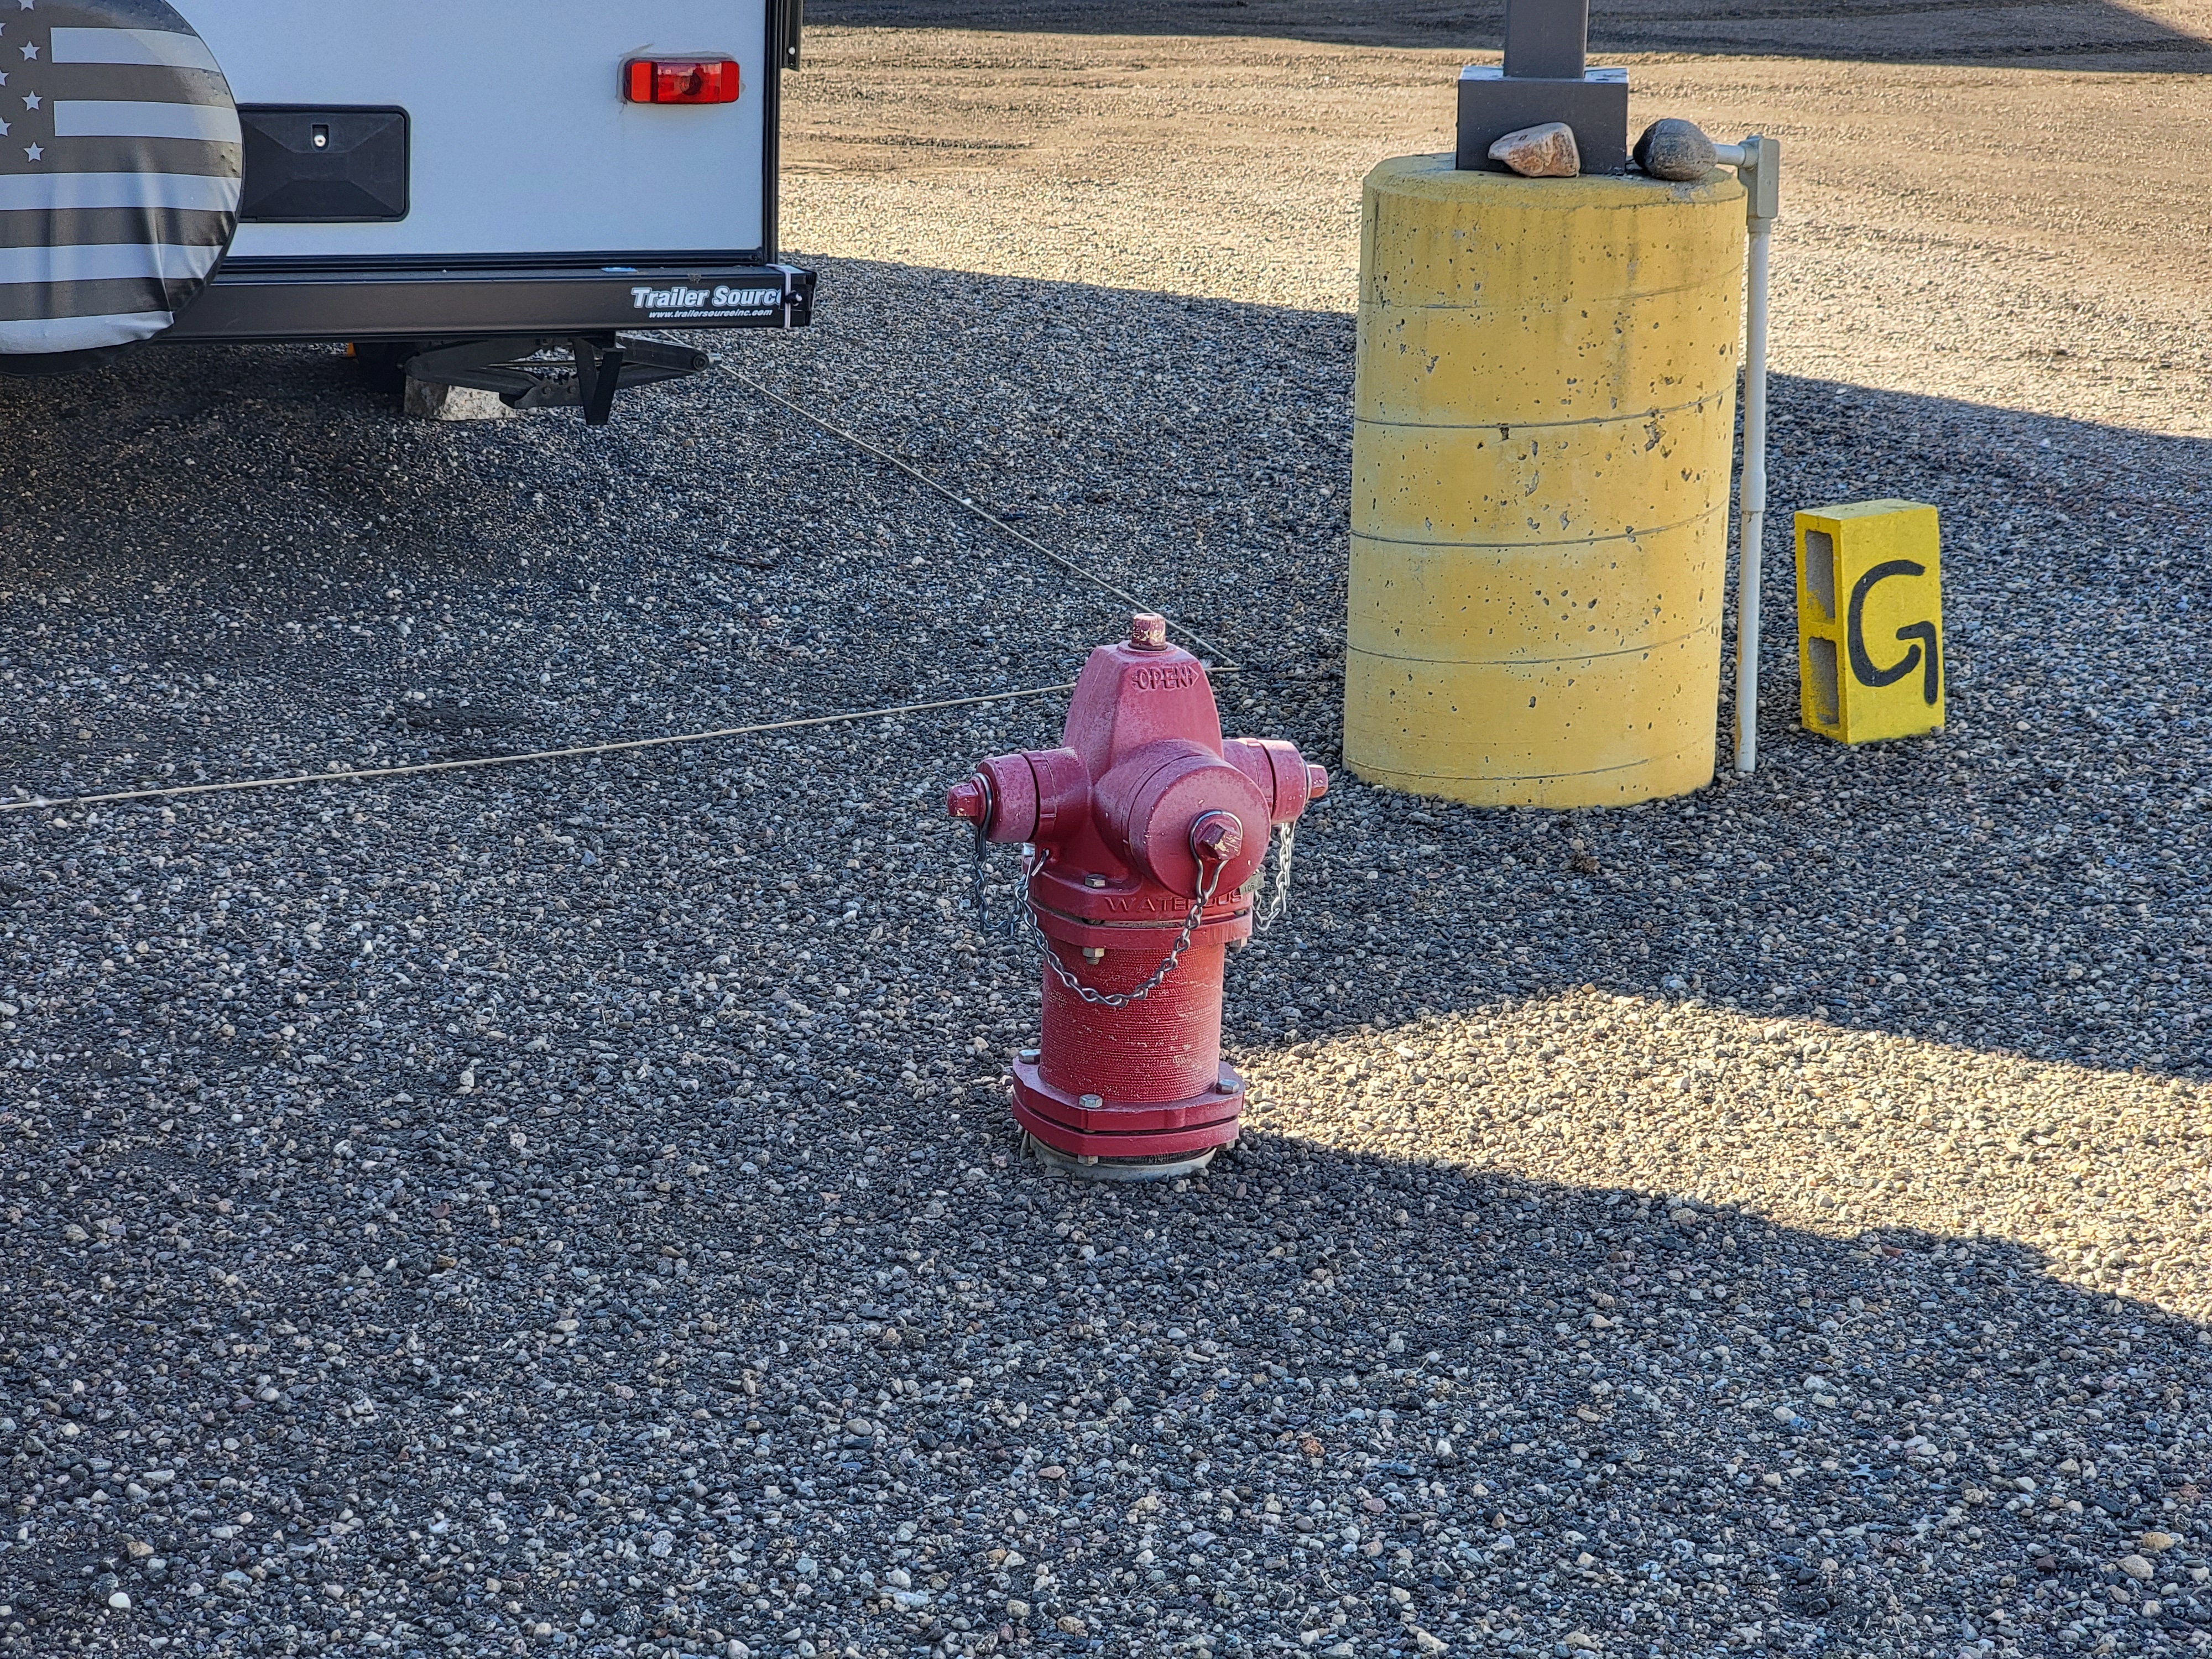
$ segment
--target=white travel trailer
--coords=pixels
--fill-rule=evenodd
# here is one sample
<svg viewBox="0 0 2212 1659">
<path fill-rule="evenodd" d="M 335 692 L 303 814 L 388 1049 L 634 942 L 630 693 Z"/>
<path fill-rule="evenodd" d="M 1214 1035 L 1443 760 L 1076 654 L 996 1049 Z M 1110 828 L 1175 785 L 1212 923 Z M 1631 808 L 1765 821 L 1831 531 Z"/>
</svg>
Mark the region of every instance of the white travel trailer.
<svg viewBox="0 0 2212 1659">
<path fill-rule="evenodd" d="M 803 326 L 809 319 L 814 276 L 779 260 L 775 224 L 779 76 L 798 62 L 801 0 L 5 0 L 0 6 L 0 371 L 56 373 L 147 342 L 349 342 L 359 356 L 426 382 L 493 391 L 518 408 L 580 404 L 592 422 L 605 422 L 617 391 L 703 368 L 703 354 L 622 330 Z"/>
</svg>

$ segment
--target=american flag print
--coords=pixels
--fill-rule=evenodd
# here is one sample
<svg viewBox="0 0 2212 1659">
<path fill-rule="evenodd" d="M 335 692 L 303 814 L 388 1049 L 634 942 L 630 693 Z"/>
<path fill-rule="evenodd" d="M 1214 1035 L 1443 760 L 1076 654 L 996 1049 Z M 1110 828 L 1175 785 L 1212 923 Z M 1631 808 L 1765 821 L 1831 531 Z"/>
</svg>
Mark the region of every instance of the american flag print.
<svg viewBox="0 0 2212 1659">
<path fill-rule="evenodd" d="M 222 69 L 184 19 L 161 0 L 0 0 L 0 356 L 35 356 L 114 347 L 161 333 L 210 279 L 236 228 L 243 149 L 239 119 Z"/>
</svg>

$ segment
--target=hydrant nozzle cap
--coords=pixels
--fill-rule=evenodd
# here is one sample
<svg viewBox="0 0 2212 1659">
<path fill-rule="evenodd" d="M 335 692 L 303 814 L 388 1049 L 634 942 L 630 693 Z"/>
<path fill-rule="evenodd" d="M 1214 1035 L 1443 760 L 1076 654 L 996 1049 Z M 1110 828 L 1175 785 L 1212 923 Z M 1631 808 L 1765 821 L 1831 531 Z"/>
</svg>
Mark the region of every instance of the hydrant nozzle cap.
<svg viewBox="0 0 2212 1659">
<path fill-rule="evenodd" d="M 1326 769 L 1317 765 L 1310 765 L 1306 768 L 1307 780 L 1307 793 L 1309 800 L 1318 799 L 1326 795 L 1329 787 L 1329 776 Z"/>
<path fill-rule="evenodd" d="M 989 813 L 989 796 L 988 787 L 980 778 L 972 777 L 950 789 L 946 799 L 948 813 L 954 818 L 981 823 L 985 822 Z"/>
<path fill-rule="evenodd" d="M 1139 612 L 1132 616 L 1129 642 L 1136 648 L 1149 651 L 1165 650 L 1168 645 L 1166 623 L 1164 617 L 1157 613 Z"/>
</svg>

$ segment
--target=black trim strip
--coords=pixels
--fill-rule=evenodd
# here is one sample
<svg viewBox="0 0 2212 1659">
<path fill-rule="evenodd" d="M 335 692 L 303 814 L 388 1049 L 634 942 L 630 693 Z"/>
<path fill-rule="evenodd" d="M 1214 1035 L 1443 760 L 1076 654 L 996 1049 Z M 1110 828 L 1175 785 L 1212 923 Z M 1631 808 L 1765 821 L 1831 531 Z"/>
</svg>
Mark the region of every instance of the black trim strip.
<svg viewBox="0 0 2212 1659">
<path fill-rule="evenodd" d="M 519 252 L 499 253 L 308 256 L 231 255 L 225 260 L 223 273 L 347 276 L 454 272 L 501 272 L 520 270 L 563 270 L 576 274 L 626 275 L 636 271 L 772 264 L 775 260 L 763 249 L 711 250 L 616 250 L 602 252 Z"/>
<path fill-rule="evenodd" d="M 697 329 L 801 327 L 810 323 L 815 273 L 787 265 L 723 264 L 704 268 L 643 267 L 631 271 L 589 274 L 562 269 L 372 272 L 333 270 L 242 271 L 231 264 L 161 338 L 199 343 L 400 339 L 586 333 L 655 327 Z M 698 302 L 656 305 L 653 298 L 681 290 L 704 296 Z M 779 296 L 770 304 L 751 297 L 765 289 Z M 716 304 L 716 289 L 731 291 L 732 303 Z"/>
</svg>

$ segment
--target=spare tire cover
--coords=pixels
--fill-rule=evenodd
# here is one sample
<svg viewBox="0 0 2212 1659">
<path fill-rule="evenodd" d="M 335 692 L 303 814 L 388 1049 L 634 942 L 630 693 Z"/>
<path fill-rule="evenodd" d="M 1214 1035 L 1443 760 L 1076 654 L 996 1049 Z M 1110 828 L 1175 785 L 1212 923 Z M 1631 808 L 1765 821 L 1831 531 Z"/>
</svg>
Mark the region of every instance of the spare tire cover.
<svg viewBox="0 0 2212 1659">
<path fill-rule="evenodd" d="M 33 356 L 117 348 L 161 333 L 204 288 L 228 246 L 238 222 L 242 154 L 239 119 L 227 81 L 205 44 L 164 0 L 0 0 L 0 356 Z"/>
</svg>

